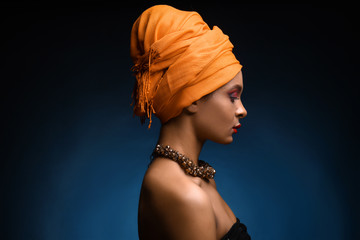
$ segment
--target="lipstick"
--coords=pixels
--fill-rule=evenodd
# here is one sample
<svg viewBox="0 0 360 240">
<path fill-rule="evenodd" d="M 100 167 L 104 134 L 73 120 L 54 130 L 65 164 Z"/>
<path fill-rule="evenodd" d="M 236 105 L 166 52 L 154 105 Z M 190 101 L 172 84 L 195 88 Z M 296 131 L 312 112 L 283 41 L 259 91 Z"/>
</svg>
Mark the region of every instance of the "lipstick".
<svg viewBox="0 0 360 240">
<path fill-rule="evenodd" d="M 240 122 L 239 124 L 234 127 L 233 128 L 234 133 L 237 133 L 238 132 L 237 128 L 238 130 L 241 126 Z"/>
</svg>

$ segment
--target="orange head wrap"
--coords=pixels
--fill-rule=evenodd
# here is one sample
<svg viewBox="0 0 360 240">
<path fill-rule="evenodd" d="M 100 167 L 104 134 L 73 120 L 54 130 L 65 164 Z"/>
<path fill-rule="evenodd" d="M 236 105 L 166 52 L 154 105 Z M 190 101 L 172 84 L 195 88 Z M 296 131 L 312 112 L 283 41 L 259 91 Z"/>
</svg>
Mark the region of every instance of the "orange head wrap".
<svg viewBox="0 0 360 240">
<path fill-rule="evenodd" d="M 137 79 L 133 94 L 134 106 L 134 113 L 143 119 L 150 118 L 149 128 L 151 124 L 151 114 L 153 113 L 164 123 L 180 114 L 183 109 L 202 97 L 214 91 L 228 82 L 240 71 L 242 67 L 235 57 L 232 52 L 233 46 L 226 35 L 215 25 L 212 31 L 197 12 L 182 11 L 166 5 L 156 5 L 143 12 L 133 25 L 131 36 L 131 57 L 134 63 L 133 70 Z"/>
</svg>

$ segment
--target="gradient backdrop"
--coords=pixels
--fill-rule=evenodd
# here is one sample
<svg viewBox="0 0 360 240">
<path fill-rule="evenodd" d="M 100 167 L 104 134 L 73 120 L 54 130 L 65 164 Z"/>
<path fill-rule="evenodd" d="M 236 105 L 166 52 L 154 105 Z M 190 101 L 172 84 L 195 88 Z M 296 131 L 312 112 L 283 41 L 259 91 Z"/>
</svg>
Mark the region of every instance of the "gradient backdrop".
<svg viewBox="0 0 360 240">
<path fill-rule="evenodd" d="M 1 13 L 1 122 L 1 232 L 0 239 L 9 240 L 66 240 L 137 239 L 137 207 L 140 187 L 160 126 L 157 120 L 149 130 L 132 117 L 131 96 L 134 79 L 130 71 L 129 40 L 132 24 L 141 12 L 155 3 L 131 3 L 127 7 L 114 3 L 92 3 L 71 7 L 33 4 L 1 6 Z M 217 25 L 228 35 L 235 46 L 234 51 L 243 66 L 244 84 L 243 103 L 249 112 L 233 144 L 225 146 L 207 142 L 200 157 L 216 167 L 218 190 L 240 220 L 246 224 L 254 240 L 322 240 L 359 239 L 359 194 L 358 131 L 355 115 L 358 108 L 358 90 L 355 85 L 359 78 L 354 69 L 358 66 L 355 42 L 357 44 L 354 6 L 320 5 L 236 5 L 224 2 L 214 5 L 196 4 L 185 1 L 171 4 L 181 9 L 198 11 L 210 26 Z"/>
</svg>

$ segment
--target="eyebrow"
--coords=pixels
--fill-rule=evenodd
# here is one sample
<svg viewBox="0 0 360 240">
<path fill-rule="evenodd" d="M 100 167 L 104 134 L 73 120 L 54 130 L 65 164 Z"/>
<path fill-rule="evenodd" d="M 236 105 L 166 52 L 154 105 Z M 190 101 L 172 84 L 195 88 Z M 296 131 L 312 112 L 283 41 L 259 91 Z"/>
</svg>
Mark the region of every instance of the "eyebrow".
<svg viewBox="0 0 360 240">
<path fill-rule="evenodd" d="M 243 90 L 242 89 L 242 86 L 238 84 L 236 84 L 230 88 L 230 90 L 237 89 L 239 91 Z"/>
</svg>

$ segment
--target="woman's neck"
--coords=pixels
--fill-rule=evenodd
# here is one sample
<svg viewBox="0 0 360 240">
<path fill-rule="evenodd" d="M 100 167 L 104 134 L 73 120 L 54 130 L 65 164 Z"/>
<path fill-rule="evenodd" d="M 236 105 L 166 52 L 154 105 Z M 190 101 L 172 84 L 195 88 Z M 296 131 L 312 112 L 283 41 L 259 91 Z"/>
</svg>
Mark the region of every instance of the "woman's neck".
<svg viewBox="0 0 360 240">
<path fill-rule="evenodd" d="M 162 126 L 160 132 L 158 143 L 165 146 L 168 145 L 173 149 L 186 156 L 190 159 L 197 165 L 199 156 L 204 143 L 204 142 L 197 138 L 196 134 L 189 119 L 175 119 L 177 118 L 171 120 L 167 123 Z"/>
</svg>

